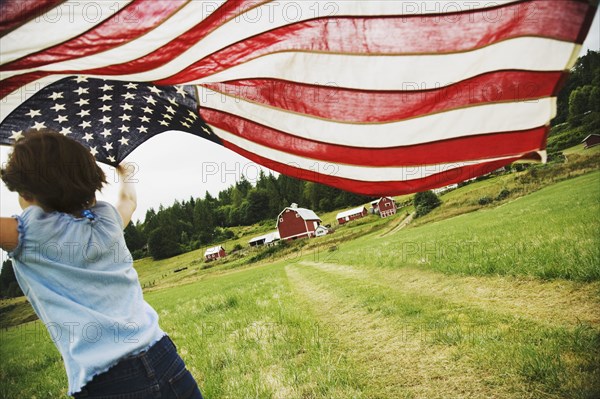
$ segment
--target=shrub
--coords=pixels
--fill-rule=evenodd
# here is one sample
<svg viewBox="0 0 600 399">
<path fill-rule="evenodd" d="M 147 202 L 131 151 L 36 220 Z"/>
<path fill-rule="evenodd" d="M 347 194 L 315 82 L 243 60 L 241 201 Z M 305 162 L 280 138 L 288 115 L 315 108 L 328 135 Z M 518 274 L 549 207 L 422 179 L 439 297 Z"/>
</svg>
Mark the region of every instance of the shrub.
<svg viewBox="0 0 600 399">
<path fill-rule="evenodd" d="M 439 199 L 437 195 L 431 191 L 421 192 L 416 194 L 414 198 L 414 204 L 416 211 L 416 217 L 420 217 L 426 215 L 441 204 L 441 200 Z"/>
<path fill-rule="evenodd" d="M 493 202 L 493 200 L 492 198 L 488 196 L 483 196 L 485 197 L 481 197 L 478 202 L 481 206 L 487 205 Z"/>
<path fill-rule="evenodd" d="M 138 249 L 131 252 L 132 258 L 135 260 L 140 259 L 146 256 L 146 251 L 142 249 Z"/>
<path fill-rule="evenodd" d="M 510 190 L 506 189 L 503 189 L 498 195 L 496 198 L 496 201 L 500 201 L 505 199 L 509 197 L 511 193 Z"/>
</svg>

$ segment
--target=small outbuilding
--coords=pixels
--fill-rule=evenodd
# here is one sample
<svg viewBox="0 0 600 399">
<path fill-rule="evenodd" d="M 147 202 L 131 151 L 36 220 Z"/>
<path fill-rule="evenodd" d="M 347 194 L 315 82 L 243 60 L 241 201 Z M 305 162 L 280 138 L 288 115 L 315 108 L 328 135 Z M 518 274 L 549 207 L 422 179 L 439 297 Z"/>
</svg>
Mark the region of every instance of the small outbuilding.
<svg viewBox="0 0 600 399">
<path fill-rule="evenodd" d="M 322 225 L 320 225 L 316 228 L 315 232 L 315 236 L 318 237 L 324 236 L 330 233 L 330 230 L 326 227 Z"/>
<path fill-rule="evenodd" d="M 256 247 L 266 245 L 266 246 L 270 246 L 275 244 L 280 240 L 280 236 L 278 231 L 274 231 L 267 234 L 252 238 L 248 243 L 249 243 L 250 247 Z"/>
<path fill-rule="evenodd" d="M 290 207 L 287 207 L 278 215 L 276 225 L 279 235 L 282 240 L 286 240 L 302 238 L 310 238 L 316 236 L 316 230 L 321 224 L 321 219 L 311 210 L 303 208 L 299 208 L 294 202 Z"/>
<path fill-rule="evenodd" d="M 225 249 L 221 246 L 217 246 L 215 247 L 211 247 L 206 250 L 204 255 L 207 262 L 219 259 L 225 257 L 226 255 Z"/>
<path fill-rule="evenodd" d="M 595 146 L 599 144 L 600 144 L 600 135 L 596 134 L 590 134 L 581 142 L 584 143 L 584 148 L 587 149 Z"/>
<path fill-rule="evenodd" d="M 381 197 L 376 203 L 373 207 L 376 213 L 379 213 L 380 217 L 385 218 L 393 215 L 397 213 L 397 208 L 394 200 L 390 197 Z"/>
<path fill-rule="evenodd" d="M 453 184 L 438 188 L 432 190 L 436 195 L 440 195 L 441 194 L 458 188 L 458 184 Z"/>
<path fill-rule="evenodd" d="M 336 216 L 337 222 L 341 225 L 353 220 L 361 218 L 367 215 L 367 209 L 363 206 L 352 209 L 338 213 Z"/>
</svg>

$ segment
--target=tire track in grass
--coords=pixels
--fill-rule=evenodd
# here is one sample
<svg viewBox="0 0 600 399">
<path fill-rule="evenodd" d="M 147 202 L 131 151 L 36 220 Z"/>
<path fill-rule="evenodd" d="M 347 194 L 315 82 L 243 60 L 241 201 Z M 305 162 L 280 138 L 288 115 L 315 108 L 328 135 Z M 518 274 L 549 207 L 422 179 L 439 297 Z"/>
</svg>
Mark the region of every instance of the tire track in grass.
<svg viewBox="0 0 600 399">
<path fill-rule="evenodd" d="M 340 351 L 345 351 L 350 358 L 354 360 L 359 369 L 356 375 L 362 375 L 366 398 L 485 398 L 528 397 L 524 391 L 515 392 L 507 378 L 507 384 L 498 383 L 498 379 L 491 371 L 474 368 L 468 360 L 456 355 L 456 349 L 450 345 L 436 345 L 423 339 L 419 334 L 408 334 L 400 329 L 396 323 L 376 312 L 368 312 L 363 309 L 359 299 L 340 291 L 317 271 L 303 268 L 299 265 L 288 265 L 285 269 L 290 282 L 299 295 L 331 331 L 335 333 L 339 341 Z"/>
<path fill-rule="evenodd" d="M 365 269 L 332 263 L 323 263 L 303 261 L 301 265 L 311 266 L 339 276 L 375 282 L 393 290 L 441 298 L 455 304 L 472 306 L 484 310 L 512 316 L 517 315 L 543 325 L 575 327 L 584 323 L 600 330 L 600 283 L 581 283 L 562 280 L 546 281 L 508 277 L 470 276 L 454 276 L 428 270 L 406 267 L 398 269 Z"/>
</svg>

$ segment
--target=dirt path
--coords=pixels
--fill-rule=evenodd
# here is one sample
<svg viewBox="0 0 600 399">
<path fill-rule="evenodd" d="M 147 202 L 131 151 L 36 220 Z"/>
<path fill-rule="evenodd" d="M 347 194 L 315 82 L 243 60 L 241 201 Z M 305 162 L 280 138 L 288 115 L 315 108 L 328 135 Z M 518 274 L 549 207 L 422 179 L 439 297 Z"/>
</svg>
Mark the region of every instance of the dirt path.
<svg viewBox="0 0 600 399">
<path fill-rule="evenodd" d="M 507 277 L 487 277 L 455 276 L 427 270 L 410 268 L 372 270 L 343 265 L 328 263 L 301 262 L 301 264 L 314 267 L 337 275 L 381 284 L 393 290 L 442 298 L 446 301 L 458 304 L 466 304 L 485 310 L 508 315 L 516 315 L 541 324 L 563 325 L 569 327 L 585 324 L 600 329 L 600 283 L 585 284 L 566 281 L 556 281 L 544 282 L 537 280 L 522 279 Z"/>
<path fill-rule="evenodd" d="M 365 388 L 364 398 L 429 398 L 524 398 L 529 396 L 524 392 L 516 392 L 509 378 L 499 380 L 492 371 L 475 368 L 467 359 L 456 355 L 456 348 L 448 345 L 431 345 L 416 334 L 404 334 L 399 331 L 398 325 L 377 313 L 371 313 L 362 309 L 358 299 L 336 293 L 330 281 L 319 279 L 309 273 L 311 268 L 301 265 L 287 265 L 285 269 L 293 289 L 335 335 L 339 342 L 340 349 L 360 366 L 357 375 L 362 376 Z M 362 278 L 360 271 L 350 270 L 351 278 Z M 326 266 L 323 270 L 331 269 Z"/>
<path fill-rule="evenodd" d="M 393 234 L 397 232 L 407 226 L 413 219 L 415 215 L 415 213 L 413 212 L 401 221 L 397 226 L 390 230 L 380 235 L 380 237 L 382 237 Z"/>
</svg>

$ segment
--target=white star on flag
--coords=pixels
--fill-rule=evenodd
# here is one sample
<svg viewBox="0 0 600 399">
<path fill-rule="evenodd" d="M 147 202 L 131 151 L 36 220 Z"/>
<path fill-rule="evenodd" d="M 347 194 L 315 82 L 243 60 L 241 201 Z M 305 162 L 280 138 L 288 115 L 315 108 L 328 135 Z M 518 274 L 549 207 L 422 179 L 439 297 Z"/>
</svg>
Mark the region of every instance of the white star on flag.
<svg viewBox="0 0 600 399">
<path fill-rule="evenodd" d="M 31 109 L 26 115 L 32 118 L 36 116 L 41 116 L 41 110 L 35 110 Z"/>
</svg>

